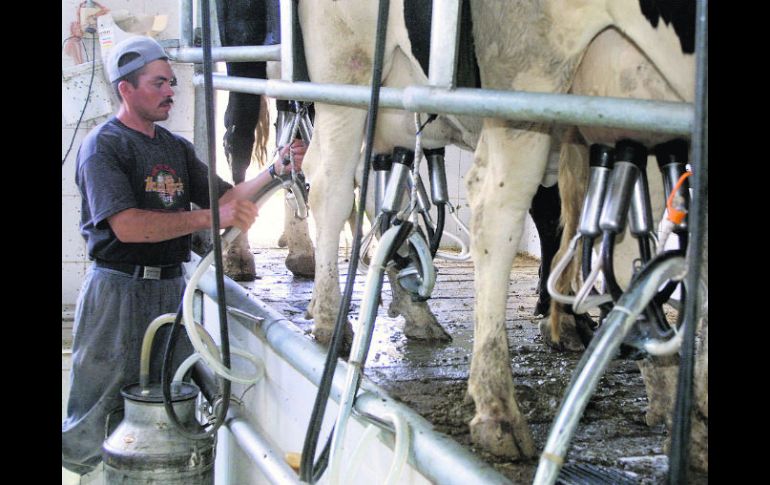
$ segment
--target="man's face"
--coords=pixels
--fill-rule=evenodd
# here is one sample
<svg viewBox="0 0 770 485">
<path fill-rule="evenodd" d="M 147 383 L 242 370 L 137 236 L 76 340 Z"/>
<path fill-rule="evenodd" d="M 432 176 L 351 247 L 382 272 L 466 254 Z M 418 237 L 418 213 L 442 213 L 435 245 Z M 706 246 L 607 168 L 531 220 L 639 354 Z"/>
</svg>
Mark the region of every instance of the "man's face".
<svg viewBox="0 0 770 485">
<path fill-rule="evenodd" d="M 126 91 L 123 97 L 136 114 L 149 121 L 162 121 L 168 119 L 170 110 L 173 103 L 172 98 L 174 94 L 172 87 L 176 85 L 176 79 L 170 66 L 166 60 L 158 59 L 146 65 L 138 80 L 138 84 L 136 88 L 126 81 Z"/>
</svg>

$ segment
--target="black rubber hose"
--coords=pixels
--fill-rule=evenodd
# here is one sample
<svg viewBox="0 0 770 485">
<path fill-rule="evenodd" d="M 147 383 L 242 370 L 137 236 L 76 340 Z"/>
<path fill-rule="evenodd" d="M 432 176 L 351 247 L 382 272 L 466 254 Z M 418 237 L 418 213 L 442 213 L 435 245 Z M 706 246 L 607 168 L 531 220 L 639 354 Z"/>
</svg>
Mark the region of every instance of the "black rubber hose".
<svg viewBox="0 0 770 485">
<path fill-rule="evenodd" d="M 647 263 L 652 258 L 650 243 L 648 236 L 642 236 L 638 238 L 638 243 L 641 259 L 643 263 Z"/>
<path fill-rule="evenodd" d="M 594 238 L 586 236 L 582 237 L 582 247 L 581 264 L 583 279 L 587 280 L 591 272 L 592 258 L 593 254 L 592 251 L 594 242 Z"/>
<path fill-rule="evenodd" d="M 655 302 L 661 305 L 668 301 L 677 287 L 681 288 L 680 292 L 684 290 L 684 285 L 680 282 L 670 282 L 655 296 Z M 683 252 L 686 251 L 688 236 L 686 232 L 682 232 L 677 234 L 679 241 L 679 247 Z M 684 296 L 683 294 L 680 301 L 684 301 Z"/>
<path fill-rule="evenodd" d="M 435 257 L 439 247 L 443 233 L 446 218 L 445 216 L 446 206 L 445 202 L 436 204 L 437 214 L 437 220 L 435 230 L 433 234 L 430 239 L 430 249 L 432 257 Z"/>
<path fill-rule="evenodd" d="M 614 301 L 617 302 L 622 295 L 623 291 L 618 284 L 614 274 L 613 259 L 613 254 L 615 234 L 610 231 L 604 231 L 602 243 L 602 258 L 604 279 L 610 293 Z"/>
<path fill-rule="evenodd" d="M 357 214 L 356 225 L 345 289 L 339 308 L 337 319 L 318 392 L 314 404 L 303 447 L 300 468 L 300 479 L 312 484 L 328 465 L 328 454 L 320 459 L 317 466 L 313 466 L 314 457 L 340 348 L 344 338 L 344 332 L 357 270 L 362 236 L 363 219 L 377 116 L 383 67 L 385 37 L 388 20 L 389 0 L 379 0 L 371 92 L 368 112 L 363 175 L 360 187 L 360 201 Z M 331 442 L 333 431 L 329 436 L 327 444 Z"/>
<path fill-rule="evenodd" d="M 172 327 L 168 334 L 161 373 L 161 385 L 164 407 L 170 420 L 178 432 L 187 439 L 194 440 L 198 440 L 209 439 L 216 433 L 220 426 L 224 423 L 227 410 L 224 407 L 220 408 L 223 412 L 218 413 L 213 428 L 203 432 L 196 432 L 186 429 L 177 416 L 171 400 L 171 364 L 174 352 L 174 347 L 173 342 L 181 326 L 183 312 L 182 307 L 181 301 Z M 229 381 L 224 380 L 226 388 L 229 394 Z"/>
</svg>

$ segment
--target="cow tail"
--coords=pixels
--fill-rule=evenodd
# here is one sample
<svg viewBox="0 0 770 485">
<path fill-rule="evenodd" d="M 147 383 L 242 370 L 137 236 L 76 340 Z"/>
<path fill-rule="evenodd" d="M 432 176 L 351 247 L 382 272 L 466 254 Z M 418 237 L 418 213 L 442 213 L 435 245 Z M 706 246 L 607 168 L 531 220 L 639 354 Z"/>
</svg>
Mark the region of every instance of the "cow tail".
<svg viewBox="0 0 770 485">
<path fill-rule="evenodd" d="M 589 171 L 588 158 L 588 148 L 579 133 L 575 126 L 567 128 L 564 134 L 560 149 L 558 182 L 561 202 L 561 218 L 560 223 L 563 229 L 559 250 L 552 261 L 555 266 L 567 251 L 570 241 L 576 233 L 582 207 L 584 195 L 587 188 Z M 574 281 L 576 289 L 579 285 L 579 258 L 574 258 L 564 271 L 556 283 L 557 291 L 562 294 L 569 294 L 572 290 Z M 552 298 L 549 320 L 553 342 L 559 342 L 560 334 L 560 314 L 564 314 L 564 306 Z"/>
<path fill-rule="evenodd" d="M 270 130 L 270 117 L 267 100 L 267 96 L 260 96 L 260 115 L 255 130 L 255 140 L 252 154 L 252 158 L 256 160 L 260 168 L 264 167 L 267 163 L 268 153 L 267 149 Z"/>
</svg>

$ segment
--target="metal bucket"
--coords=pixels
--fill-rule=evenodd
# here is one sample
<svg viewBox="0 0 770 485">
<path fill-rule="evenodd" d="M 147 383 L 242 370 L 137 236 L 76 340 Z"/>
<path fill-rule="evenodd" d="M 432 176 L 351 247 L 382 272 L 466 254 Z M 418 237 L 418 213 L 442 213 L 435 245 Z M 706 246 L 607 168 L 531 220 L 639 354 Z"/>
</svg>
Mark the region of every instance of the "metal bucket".
<svg viewBox="0 0 770 485">
<path fill-rule="evenodd" d="M 105 483 L 111 485 L 115 484 L 136 485 L 155 484 L 214 485 L 215 442 L 213 438 L 201 440 L 191 440 L 181 435 L 167 416 L 163 403 L 161 388 L 157 384 L 150 386 L 149 393 L 143 394 L 139 384 L 132 384 L 121 389 L 125 404 L 124 419 L 104 443 L 102 449 L 103 460 L 105 465 Z M 200 390 L 194 384 L 178 382 L 171 385 L 171 399 L 177 416 L 186 429 L 201 432 L 201 427 L 195 419 L 195 403 Z"/>
</svg>

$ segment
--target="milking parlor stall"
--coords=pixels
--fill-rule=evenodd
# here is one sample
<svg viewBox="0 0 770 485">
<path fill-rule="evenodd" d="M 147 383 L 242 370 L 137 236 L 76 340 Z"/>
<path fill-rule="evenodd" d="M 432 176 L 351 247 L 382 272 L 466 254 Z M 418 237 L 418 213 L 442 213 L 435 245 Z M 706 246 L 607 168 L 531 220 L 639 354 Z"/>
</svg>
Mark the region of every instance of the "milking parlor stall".
<svg viewBox="0 0 770 485">
<path fill-rule="evenodd" d="M 485 484 L 490 483 L 633 484 L 708 483 L 708 83 L 707 2 L 608 0 L 593 18 L 570 1 L 502 2 L 495 7 L 471 0 L 402 1 L 62 0 L 62 419 L 67 412 L 77 296 L 91 265 L 79 228 L 82 198 L 75 182 L 77 148 L 87 133 L 116 113 L 120 105 L 103 67 L 112 46 L 137 34 L 155 38 L 165 50 L 177 81 L 170 117 L 157 124 L 191 141 L 210 172 L 232 183 L 260 175 L 279 148 L 297 137 L 310 145 L 300 172 L 290 155 L 254 200 L 260 213 L 249 232 L 209 229 L 193 236 L 193 255 L 183 266 L 187 286 L 177 314 L 156 315 L 144 336 L 139 381 L 123 389 L 123 420 L 105 428 L 102 463 L 84 477 L 62 468 L 62 484 L 207 484 L 320 483 Z M 187 336 L 196 351 L 178 368 L 152 376 L 145 347 L 166 324 Z"/>
</svg>

